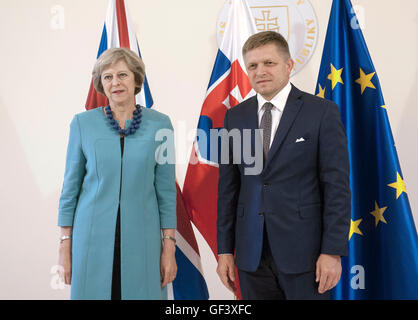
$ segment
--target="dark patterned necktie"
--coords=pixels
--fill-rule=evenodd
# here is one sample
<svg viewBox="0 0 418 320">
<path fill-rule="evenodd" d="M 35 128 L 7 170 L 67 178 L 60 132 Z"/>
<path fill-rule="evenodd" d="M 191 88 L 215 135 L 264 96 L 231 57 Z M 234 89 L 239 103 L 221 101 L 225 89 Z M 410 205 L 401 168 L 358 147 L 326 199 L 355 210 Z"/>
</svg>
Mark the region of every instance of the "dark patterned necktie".
<svg viewBox="0 0 418 320">
<path fill-rule="evenodd" d="M 263 148 L 264 162 L 267 158 L 267 156 L 270 146 L 271 135 L 272 127 L 272 119 L 271 110 L 274 106 L 270 102 L 266 102 L 263 106 L 264 110 L 264 112 L 261 120 L 260 129 L 263 129 Z"/>
</svg>

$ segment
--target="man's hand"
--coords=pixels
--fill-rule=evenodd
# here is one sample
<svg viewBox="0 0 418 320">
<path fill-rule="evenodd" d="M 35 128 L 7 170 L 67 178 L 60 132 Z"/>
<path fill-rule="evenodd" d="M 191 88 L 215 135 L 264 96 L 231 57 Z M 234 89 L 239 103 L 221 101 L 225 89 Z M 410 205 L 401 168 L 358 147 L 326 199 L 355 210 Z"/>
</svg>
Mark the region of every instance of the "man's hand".
<svg viewBox="0 0 418 320">
<path fill-rule="evenodd" d="M 236 290 L 234 283 L 235 279 L 235 269 L 234 258 L 232 254 L 224 254 L 218 256 L 218 262 L 217 273 L 225 287 L 229 289 L 230 291 L 235 292 Z"/>
<path fill-rule="evenodd" d="M 336 286 L 340 279 L 342 270 L 341 264 L 341 260 L 340 256 L 335 255 L 321 254 L 318 259 L 316 265 L 316 282 L 319 282 L 318 293 L 322 294 Z"/>
</svg>

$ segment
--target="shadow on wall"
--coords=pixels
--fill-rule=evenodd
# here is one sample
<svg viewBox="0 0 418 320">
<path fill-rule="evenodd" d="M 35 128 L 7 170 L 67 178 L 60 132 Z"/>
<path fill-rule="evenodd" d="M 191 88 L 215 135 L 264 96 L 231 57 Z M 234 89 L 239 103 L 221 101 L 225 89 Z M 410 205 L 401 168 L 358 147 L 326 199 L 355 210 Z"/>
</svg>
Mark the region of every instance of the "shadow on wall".
<svg viewBox="0 0 418 320">
<path fill-rule="evenodd" d="M 46 197 L 42 195 L 31 171 L 30 160 L 24 150 L 25 143 L 34 143 L 29 141 L 22 143 L 18 135 L 19 128 L 14 125 L 6 107 L 0 97 L 0 131 L 2 155 L 0 162 L 0 193 L 1 197 L 0 248 L 1 263 L 0 272 L 0 299 L 68 299 L 68 288 L 64 290 L 55 289 L 50 285 L 53 278 L 51 270 L 58 262 L 58 251 L 57 202 L 60 186 L 57 186 L 57 192 Z"/>
<path fill-rule="evenodd" d="M 417 68 L 415 75 L 414 83 L 409 85 L 411 89 L 407 101 L 407 105 L 404 109 L 395 143 L 397 147 L 397 151 L 402 150 L 402 154 L 398 153 L 399 161 L 401 166 L 403 177 L 405 181 L 406 188 L 411 207 L 412 213 L 414 217 L 416 229 L 418 230 L 418 198 L 417 194 L 418 186 L 418 150 L 414 141 L 418 135 L 418 97 L 417 93 L 418 85 L 418 64 L 416 64 Z M 388 108 L 395 107 L 397 106 L 388 106 Z M 416 20 L 418 24 L 418 14 Z M 400 81 L 398 85 L 402 85 Z"/>
</svg>

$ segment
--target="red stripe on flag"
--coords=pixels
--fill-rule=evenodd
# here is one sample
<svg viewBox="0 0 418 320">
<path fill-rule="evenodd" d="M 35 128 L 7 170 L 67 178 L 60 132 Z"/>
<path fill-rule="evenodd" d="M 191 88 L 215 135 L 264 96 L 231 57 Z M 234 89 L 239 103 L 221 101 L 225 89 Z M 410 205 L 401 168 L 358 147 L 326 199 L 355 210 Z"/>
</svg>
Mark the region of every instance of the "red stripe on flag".
<svg viewBox="0 0 418 320">
<path fill-rule="evenodd" d="M 88 110 L 93 109 L 101 106 L 105 106 L 109 105 L 109 102 L 106 96 L 103 95 L 98 93 L 95 89 L 93 84 L 93 80 L 91 80 L 90 88 L 89 91 L 85 107 L 87 111 Z"/>
<path fill-rule="evenodd" d="M 125 8 L 124 0 L 116 0 L 116 8 L 118 27 L 118 31 L 119 37 L 120 47 L 130 48 L 129 36 L 127 22 Z"/>
<path fill-rule="evenodd" d="M 218 168 L 200 163 L 195 165 L 189 165 L 183 189 L 183 196 L 187 211 L 190 215 L 193 222 L 207 242 L 216 258 L 217 256 L 216 225 L 217 211 L 217 200 Z"/>
<path fill-rule="evenodd" d="M 197 242 L 195 238 L 192 226 L 187 212 L 185 207 L 183 198 L 182 193 L 179 186 L 176 181 L 177 197 L 177 203 L 176 207 L 177 217 L 177 230 L 181 235 L 188 243 L 192 247 L 196 253 L 200 255 Z"/>
</svg>

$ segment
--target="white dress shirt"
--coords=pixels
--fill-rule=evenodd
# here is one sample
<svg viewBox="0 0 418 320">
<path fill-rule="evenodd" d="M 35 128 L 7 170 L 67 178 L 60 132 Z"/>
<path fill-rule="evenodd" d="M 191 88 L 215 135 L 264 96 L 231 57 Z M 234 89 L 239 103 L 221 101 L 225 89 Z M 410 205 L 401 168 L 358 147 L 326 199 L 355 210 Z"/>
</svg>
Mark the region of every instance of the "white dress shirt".
<svg viewBox="0 0 418 320">
<path fill-rule="evenodd" d="M 262 106 L 267 102 L 273 103 L 273 108 L 271 109 L 272 121 L 272 129 L 270 141 L 270 147 L 271 147 L 275 134 L 279 125 L 280 120 L 284 110 L 289 94 L 291 90 L 291 85 L 289 81 L 286 86 L 269 101 L 265 99 L 257 92 L 258 110 L 258 119 L 259 129 L 261 124 L 261 120 L 265 110 Z"/>
</svg>

